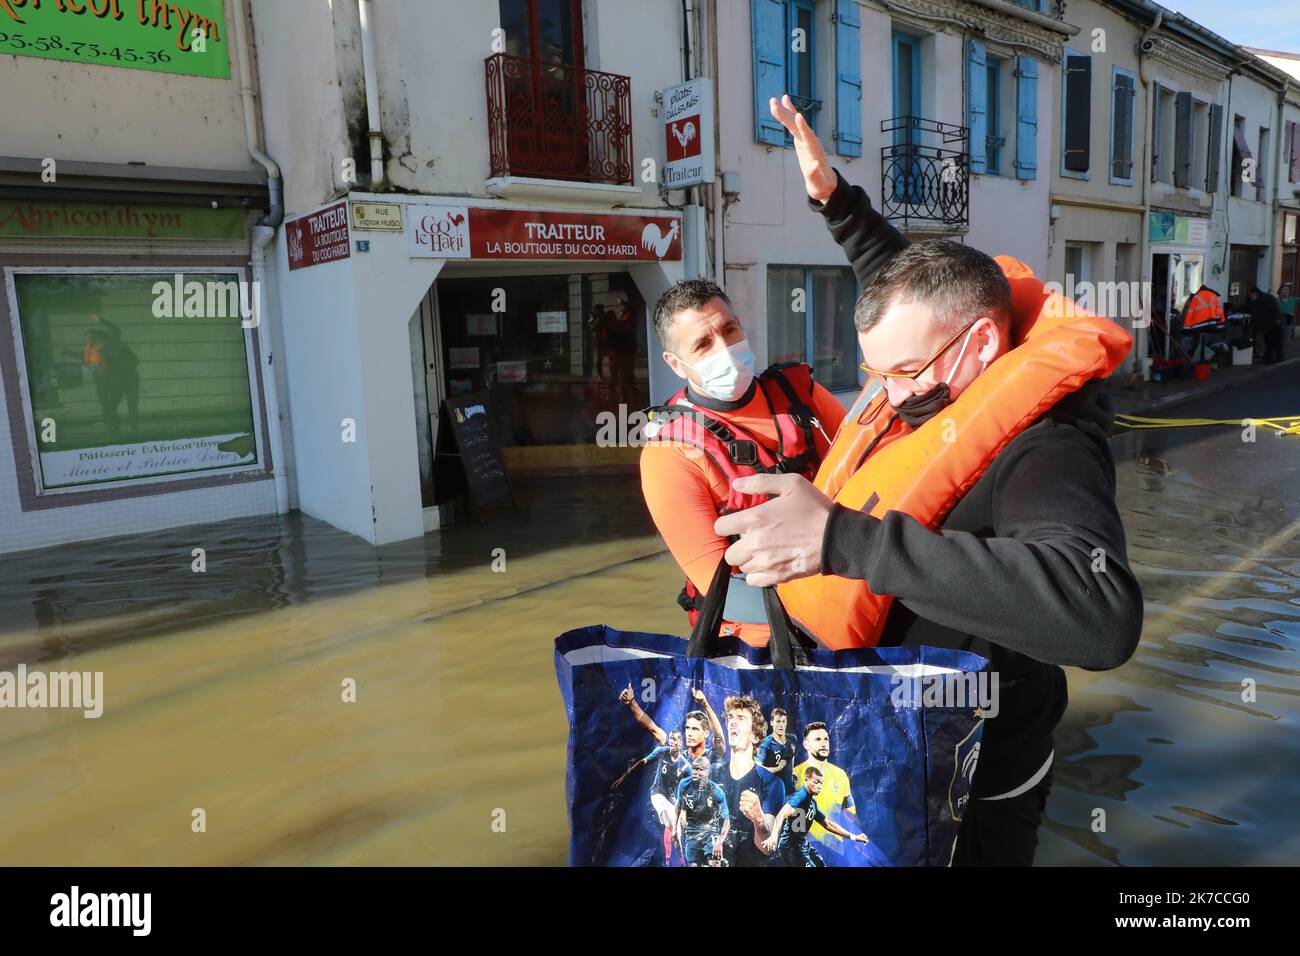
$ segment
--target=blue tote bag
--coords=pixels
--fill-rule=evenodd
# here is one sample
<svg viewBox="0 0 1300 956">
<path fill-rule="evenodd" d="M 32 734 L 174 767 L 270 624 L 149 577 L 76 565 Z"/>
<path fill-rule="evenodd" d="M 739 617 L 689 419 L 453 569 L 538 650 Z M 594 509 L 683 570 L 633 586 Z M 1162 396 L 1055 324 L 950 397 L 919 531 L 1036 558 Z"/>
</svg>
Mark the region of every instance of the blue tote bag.
<svg viewBox="0 0 1300 956">
<path fill-rule="evenodd" d="M 731 573 L 723 562 L 718 568 L 689 641 L 672 635 L 620 631 L 600 624 L 572 630 L 556 639 L 555 662 L 570 727 L 566 787 L 571 833 L 569 864 L 588 866 L 948 866 L 976 769 L 983 718 L 978 706 L 988 661 L 972 653 L 935 647 L 820 650 L 790 624 L 772 587 L 762 595 L 773 636 L 766 648 L 755 648 L 719 633 Z"/>
</svg>

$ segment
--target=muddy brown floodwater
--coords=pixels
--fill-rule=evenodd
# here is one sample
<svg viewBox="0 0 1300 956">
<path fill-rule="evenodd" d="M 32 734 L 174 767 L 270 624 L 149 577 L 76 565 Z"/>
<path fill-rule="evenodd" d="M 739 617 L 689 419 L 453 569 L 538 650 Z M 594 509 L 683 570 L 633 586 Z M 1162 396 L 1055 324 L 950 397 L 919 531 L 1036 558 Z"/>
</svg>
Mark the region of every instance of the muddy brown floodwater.
<svg viewBox="0 0 1300 956">
<path fill-rule="evenodd" d="M 682 632 L 684 617 L 673 602 L 680 580 L 644 515 L 635 478 L 524 485 L 519 513 L 378 550 L 310 518 L 250 519 L 0 557 L 0 671 L 28 667 L 104 672 L 104 716 L 52 710 L 0 710 L 0 865 L 372 864 L 562 864 L 565 860 L 564 752 L 567 728 L 554 676 L 551 640 L 567 628 L 601 622 L 628 629 Z M 1148 603 L 1143 645 L 1126 667 L 1102 675 L 1070 670 L 1071 705 L 1057 734 L 1056 782 L 1040 839 L 1040 864 L 1296 863 L 1300 856 L 1300 439 L 1263 436 L 1251 447 L 1230 430 L 1118 438 L 1121 507 Z M 1250 415 L 1300 411 L 1300 387 L 1255 394 Z M 206 548 L 207 571 L 191 571 L 194 547 Z M 1242 680 L 1256 681 L 1256 701 L 1242 702 Z M 206 815 L 206 833 L 191 831 L 196 808 Z M 356 703 L 341 699 L 348 678 L 356 681 Z M 505 549 L 505 571 L 492 570 L 495 548 Z"/>
</svg>

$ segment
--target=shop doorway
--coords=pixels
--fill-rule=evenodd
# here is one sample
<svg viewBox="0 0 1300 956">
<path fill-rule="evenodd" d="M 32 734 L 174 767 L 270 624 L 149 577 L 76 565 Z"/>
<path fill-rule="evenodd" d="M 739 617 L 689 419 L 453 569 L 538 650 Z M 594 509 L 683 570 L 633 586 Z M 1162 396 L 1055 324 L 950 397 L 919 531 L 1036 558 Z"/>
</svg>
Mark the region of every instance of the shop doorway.
<svg viewBox="0 0 1300 956">
<path fill-rule="evenodd" d="M 1150 338 L 1152 354 L 1169 359 L 1182 330 L 1182 312 L 1188 300 L 1203 284 L 1204 255 L 1200 253 L 1172 251 L 1168 253 L 1157 253 L 1152 255 L 1152 307 L 1154 320 Z M 1170 330 L 1167 336 L 1161 328 Z"/>
<path fill-rule="evenodd" d="M 489 396 L 494 429 L 510 479 L 634 473 L 639 451 L 626 440 L 632 415 L 649 404 L 649 371 L 645 301 L 627 272 L 438 278 L 412 321 L 412 347 L 419 426 L 421 486 L 426 508 L 439 499 L 435 462 L 439 409 L 444 398 L 484 392 Z"/>
<path fill-rule="evenodd" d="M 1229 262 L 1229 284 L 1228 297 L 1232 311 L 1240 311 L 1244 309 L 1248 293 L 1257 283 L 1260 259 L 1264 250 L 1257 246 L 1244 246 L 1234 245 L 1230 247 Z"/>
</svg>

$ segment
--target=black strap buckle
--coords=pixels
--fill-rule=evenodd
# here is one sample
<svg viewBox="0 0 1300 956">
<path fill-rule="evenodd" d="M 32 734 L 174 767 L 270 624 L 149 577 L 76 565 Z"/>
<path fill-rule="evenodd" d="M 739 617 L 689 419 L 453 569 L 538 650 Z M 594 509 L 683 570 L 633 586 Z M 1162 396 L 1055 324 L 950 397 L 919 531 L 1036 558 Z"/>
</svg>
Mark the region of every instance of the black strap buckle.
<svg viewBox="0 0 1300 956">
<path fill-rule="evenodd" d="M 734 440 L 727 443 L 728 451 L 731 462 L 738 465 L 749 466 L 757 465 L 759 460 L 755 442 L 748 440 Z"/>
<path fill-rule="evenodd" d="M 695 610 L 700 610 L 703 606 L 703 597 L 697 594 L 693 596 L 688 594 L 687 589 L 683 586 L 677 598 L 677 602 L 683 611 L 689 612 Z"/>
</svg>

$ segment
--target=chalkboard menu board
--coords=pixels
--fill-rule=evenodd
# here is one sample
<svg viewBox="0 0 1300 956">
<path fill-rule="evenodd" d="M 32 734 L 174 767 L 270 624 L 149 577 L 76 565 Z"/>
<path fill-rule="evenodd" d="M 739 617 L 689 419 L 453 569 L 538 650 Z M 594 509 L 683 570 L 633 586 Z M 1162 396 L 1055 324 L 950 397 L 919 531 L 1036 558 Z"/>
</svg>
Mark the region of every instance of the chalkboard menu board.
<svg viewBox="0 0 1300 956">
<path fill-rule="evenodd" d="M 464 490 L 469 490 L 476 504 L 483 507 L 503 500 L 514 503 L 498 443 L 493 431 L 488 392 L 482 391 L 445 400 L 439 424 L 439 433 L 436 445 L 438 465 L 435 481 L 435 500 L 439 503 L 446 502 Z"/>
</svg>

